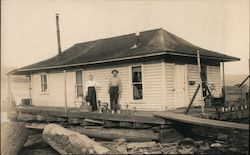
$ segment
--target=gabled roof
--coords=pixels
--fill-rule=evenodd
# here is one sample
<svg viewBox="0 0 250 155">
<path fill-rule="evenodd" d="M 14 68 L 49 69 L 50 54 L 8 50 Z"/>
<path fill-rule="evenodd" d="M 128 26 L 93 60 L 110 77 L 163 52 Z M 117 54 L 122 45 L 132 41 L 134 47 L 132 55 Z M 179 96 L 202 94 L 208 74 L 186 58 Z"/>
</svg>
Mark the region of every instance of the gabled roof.
<svg viewBox="0 0 250 155">
<path fill-rule="evenodd" d="M 215 59 L 221 61 L 235 61 L 241 59 L 234 57 L 230 56 L 207 50 L 196 46 L 172 34 L 161 28 L 147 31 L 140 32 L 139 37 L 139 47 L 133 48 L 138 38 L 135 33 L 126 35 L 103 39 L 87 42 L 82 43 L 78 43 L 69 48 L 63 52 L 61 58 L 57 55 L 53 57 L 43 61 L 15 70 L 10 74 L 18 74 L 22 72 L 42 70 L 43 69 L 52 69 L 84 65 L 123 60 L 136 58 L 153 56 L 158 55 L 164 55 L 166 54 L 196 57 L 197 51 L 199 49 L 201 58 L 206 58 Z"/>
</svg>

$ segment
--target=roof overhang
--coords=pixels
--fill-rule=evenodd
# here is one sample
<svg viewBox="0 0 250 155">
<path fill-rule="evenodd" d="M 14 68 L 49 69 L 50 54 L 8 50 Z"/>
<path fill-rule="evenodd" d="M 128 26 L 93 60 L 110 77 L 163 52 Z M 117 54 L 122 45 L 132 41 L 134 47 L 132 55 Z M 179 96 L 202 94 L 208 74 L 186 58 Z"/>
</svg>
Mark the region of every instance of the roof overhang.
<svg viewBox="0 0 250 155">
<path fill-rule="evenodd" d="M 35 68 L 22 69 L 22 68 L 14 70 L 8 73 L 8 75 L 23 75 L 27 74 L 31 72 L 42 70 L 62 69 L 70 67 L 84 66 L 89 65 L 99 64 L 113 62 L 128 60 L 142 58 L 157 56 L 164 55 L 170 55 L 188 57 L 197 57 L 197 55 L 190 54 L 177 52 L 171 51 L 159 51 L 161 52 L 157 52 L 149 54 L 140 55 L 127 57 L 111 59 L 105 60 L 95 61 L 83 63 L 72 64 L 56 66 L 43 67 Z M 200 57 L 201 59 L 205 59 L 216 60 L 222 62 L 237 61 L 241 60 L 239 58 L 228 56 L 222 57 L 218 57 L 201 55 Z"/>
<path fill-rule="evenodd" d="M 240 58 L 233 57 L 229 56 L 231 57 L 227 56 L 225 57 L 221 57 L 209 56 L 201 55 L 200 58 L 215 60 L 217 60 L 221 62 L 237 61 L 241 60 L 240 59 Z M 197 55 L 190 54 L 184 53 L 175 52 L 171 51 L 169 51 L 165 54 L 170 55 L 180 56 L 189 57 L 197 57 Z"/>
<path fill-rule="evenodd" d="M 29 72 L 41 70 L 56 69 L 61 69 L 69 67 L 81 66 L 97 64 L 112 62 L 127 60 L 142 58 L 157 56 L 164 55 L 167 53 L 164 51 L 159 52 L 150 54 L 148 54 L 135 56 L 120 58 L 118 58 L 106 60 L 97 61 L 82 63 L 72 64 L 66 65 L 54 66 L 44 67 L 36 68 L 24 69 L 20 68 L 22 69 L 17 69 L 12 71 L 7 74 L 10 75 L 23 75 L 22 72 Z"/>
</svg>

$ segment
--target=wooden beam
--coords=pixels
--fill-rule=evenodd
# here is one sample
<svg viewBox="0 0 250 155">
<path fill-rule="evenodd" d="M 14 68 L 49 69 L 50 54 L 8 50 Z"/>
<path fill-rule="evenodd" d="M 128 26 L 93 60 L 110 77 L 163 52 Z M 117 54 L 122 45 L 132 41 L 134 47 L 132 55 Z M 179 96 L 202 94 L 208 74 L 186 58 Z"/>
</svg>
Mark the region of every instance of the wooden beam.
<svg viewBox="0 0 250 155">
<path fill-rule="evenodd" d="M 185 114 L 188 114 L 190 108 L 197 94 L 200 87 L 200 85 L 199 83 L 194 94 L 192 98 L 186 111 Z"/>
<path fill-rule="evenodd" d="M 121 138 L 126 139 L 126 141 L 141 142 L 146 141 L 150 141 L 159 140 L 159 133 L 156 133 L 152 130 L 144 130 L 126 129 L 118 129 L 112 128 L 114 129 L 108 128 L 110 129 L 100 128 L 88 129 L 83 127 L 77 126 L 70 126 L 70 128 L 69 129 L 80 133 L 83 134 L 87 135 L 88 137 L 95 138 L 110 140 L 120 139 Z"/>
<path fill-rule="evenodd" d="M 202 88 L 202 80 L 201 75 L 201 70 L 200 55 L 199 50 L 197 50 L 197 61 L 198 65 L 199 77 L 199 83 Z M 201 107 L 202 109 L 202 113 L 204 117 L 204 103 L 202 97 L 203 92 L 202 94 L 202 89 L 201 90 L 201 99 L 200 99 L 202 103 Z"/>
<path fill-rule="evenodd" d="M 191 124 L 201 126 L 213 127 L 222 128 L 226 128 L 242 130 L 249 131 L 249 124 L 236 123 L 232 122 L 221 121 L 208 119 L 200 118 L 187 115 L 183 114 L 179 114 L 170 112 L 158 112 L 160 113 L 155 113 L 154 116 L 155 116 L 167 119 L 167 120 L 177 122 Z"/>
<path fill-rule="evenodd" d="M 65 79 L 67 79 L 66 75 L 66 71 L 64 69 L 63 73 L 64 71 L 64 94 L 65 108 L 65 116 L 67 116 L 67 80 Z"/>
<path fill-rule="evenodd" d="M 165 119 L 155 117 L 151 116 L 133 115 L 123 114 L 117 115 L 119 114 L 100 113 L 90 112 L 86 112 L 72 111 L 68 110 L 67 113 L 67 117 L 84 118 L 100 120 L 120 121 L 135 122 L 141 123 L 156 124 L 165 124 L 167 123 Z M 61 117 L 65 117 L 65 114 L 62 108 L 57 107 L 59 108 L 48 109 L 40 107 L 26 107 L 19 110 L 22 112 L 28 113 L 31 114 L 35 114 L 48 115 Z"/>
<path fill-rule="evenodd" d="M 30 105 L 32 105 L 32 80 L 31 82 L 32 78 L 32 73 L 30 73 L 29 80 L 29 93 L 30 101 Z"/>
<path fill-rule="evenodd" d="M 8 75 L 8 93 L 9 97 L 8 95 L 9 99 L 9 108 L 11 109 L 12 108 L 12 104 L 11 91 L 11 82 L 10 75 Z"/>
</svg>

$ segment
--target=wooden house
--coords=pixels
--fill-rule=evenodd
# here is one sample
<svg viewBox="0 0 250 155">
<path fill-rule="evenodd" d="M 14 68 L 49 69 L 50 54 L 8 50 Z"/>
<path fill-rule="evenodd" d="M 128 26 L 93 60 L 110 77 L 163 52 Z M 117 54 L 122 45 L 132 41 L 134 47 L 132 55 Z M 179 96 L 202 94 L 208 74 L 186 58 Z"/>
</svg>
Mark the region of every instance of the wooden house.
<svg viewBox="0 0 250 155">
<path fill-rule="evenodd" d="M 131 34 L 81 43 L 77 43 L 60 54 L 46 60 L 12 71 L 9 75 L 26 75 L 30 77 L 30 87 L 29 91 L 33 106 L 40 106 L 63 107 L 66 105 L 69 107 L 78 107 L 81 103 L 84 96 L 84 88 L 89 75 L 93 75 L 95 81 L 97 81 L 100 85 L 97 90 L 97 99 L 103 102 L 109 102 L 108 83 L 112 70 L 115 69 L 119 71 L 119 76 L 122 82 L 122 92 L 119 98 L 119 103 L 123 110 L 127 104 L 130 109 L 136 107 L 137 110 L 164 111 L 173 108 L 186 107 L 191 99 L 199 83 L 200 75 L 197 63 L 197 52 L 199 50 L 201 66 L 201 73 L 202 77 L 208 84 L 212 93 L 216 97 L 220 97 L 222 93 L 222 71 L 221 63 L 240 60 L 238 58 L 207 50 L 194 45 L 172 34 L 161 28 L 147 31 L 140 32 L 139 35 Z M 199 91 L 194 101 L 194 105 L 200 105 L 202 101 L 202 96 L 206 95 L 206 91 Z"/>
</svg>

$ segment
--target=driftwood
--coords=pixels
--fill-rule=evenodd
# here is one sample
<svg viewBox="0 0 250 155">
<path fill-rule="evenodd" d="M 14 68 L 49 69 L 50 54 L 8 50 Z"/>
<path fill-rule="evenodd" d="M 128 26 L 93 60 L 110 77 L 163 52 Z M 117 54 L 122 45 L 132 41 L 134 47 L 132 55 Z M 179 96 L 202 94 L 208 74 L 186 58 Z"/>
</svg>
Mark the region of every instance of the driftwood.
<svg viewBox="0 0 250 155">
<path fill-rule="evenodd" d="M 61 154 L 103 154 L 108 152 L 109 150 L 98 143 L 94 141 L 86 136 L 62 127 L 56 124 L 49 124 L 44 128 L 43 135 L 43 139 L 51 146 L 57 151 Z"/>
<path fill-rule="evenodd" d="M 156 142 L 152 141 L 154 142 L 137 142 L 129 143 L 126 145 L 127 149 L 131 149 L 135 147 L 138 148 L 148 147 L 152 147 L 152 146 L 156 145 Z"/>
<path fill-rule="evenodd" d="M 98 124 L 103 124 L 103 121 L 96 120 L 90 119 L 84 119 L 85 122 L 88 122 Z"/>
<path fill-rule="evenodd" d="M 102 139 L 113 140 L 123 138 L 127 140 L 128 141 L 140 142 L 144 141 L 148 141 L 159 140 L 159 133 L 155 133 L 151 130 L 143 130 L 125 129 L 107 129 L 103 128 L 87 129 L 82 127 L 76 126 L 70 126 L 70 129 L 77 132 L 84 134 L 90 137 Z"/>
<path fill-rule="evenodd" d="M 18 122 L 9 122 L 7 123 L 3 123 L 5 124 L 1 125 L 1 154 L 6 155 L 17 155 L 20 150 L 25 143 L 28 137 L 29 131 L 26 127 L 25 129 L 24 123 Z"/>
</svg>

